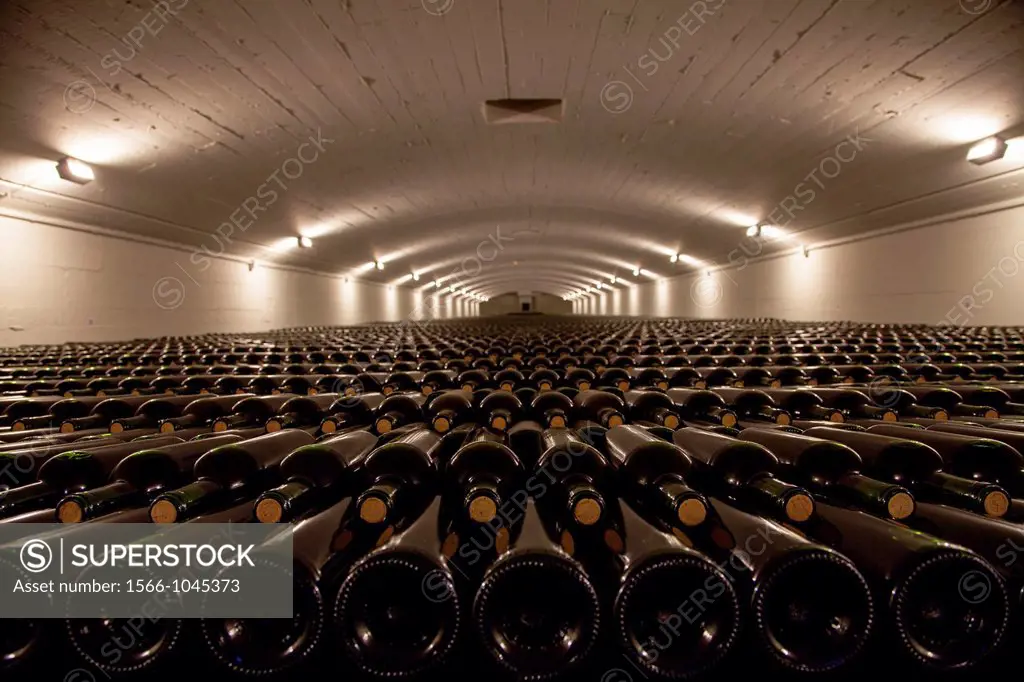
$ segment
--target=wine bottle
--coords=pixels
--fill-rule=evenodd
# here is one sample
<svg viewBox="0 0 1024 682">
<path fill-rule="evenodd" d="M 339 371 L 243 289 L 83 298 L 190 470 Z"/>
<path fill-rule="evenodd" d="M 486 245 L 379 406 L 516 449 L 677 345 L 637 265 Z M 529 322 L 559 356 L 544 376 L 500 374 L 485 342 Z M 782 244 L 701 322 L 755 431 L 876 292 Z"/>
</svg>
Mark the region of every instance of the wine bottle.
<svg viewBox="0 0 1024 682">
<path fill-rule="evenodd" d="M 666 393 L 678 410 L 684 421 L 699 424 L 715 425 L 729 427 L 735 427 L 738 421 L 738 416 L 732 410 L 728 409 L 723 398 L 712 391 L 703 389 L 672 388 Z"/>
<path fill-rule="evenodd" d="M 328 414 L 330 408 L 340 396 L 335 393 L 320 393 L 315 395 L 294 397 L 282 404 L 277 414 L 266 421 L 266 432 L 272 432 L 279 431 L 285 428 L 307 428 L 320 425 Z"/>
<path fill-rule="evenodd" d="M 230 409 L 230 413 L 213 419 L 213 431 L 224 431 L 230 429 L 266 426 L 267 421 L 277 413 L 283 405 L 296 396 L 292 394 L 278 394 L 274 395 L 249 397 L 237 401 Z"/>
<path fill-rule="evenodd" d="M 435 394 L 428 402 L 426 408 L 428 421 L 432 428 L 439 433 L 447 433 L 453 428 L 472 421 L 473 415 L 473 407 L 471 402 L 464 391 L 458 390 L 448 390 Z"/>
<path fill-rule="evenodd" d="M 491 523 L 498 515 L 499 511 L 509 499 L 510 495 L 518 489 L 524 479 L 525 469 L 519 457 L 508 447 L 503 444 L 501 435 L 481 427 L 455 454 L 444 466 L 444 478 L 453 502 L 452 509 L 460 509 L 462 517 L 478 524 Z"/>
<path fill-rule="evenodd" d="M 707 673 L 729 656 L 736 646 L 743 616 L 732 578 L 706 557 L 646 521 L 623 501 L 614 504 L 614 523 L 603 539 L 616 572 L 611 619 L 615 639 L 633 665 L 654 679 L 685 679 Z"/>
<path fill-rule="evenodd" d="M 420 393 L 396 393 L 385 398 L 377 408 L 374 423 L 374 428 L 378 434 L 383 434 L 397 428 L 411 424 L 423 422 L 424 418 L 424 407 L 426 403 L 426 397 Z"/>
<path fill-rule="evenodd" d="M 580 526 L 596 526 L 602 519 L 606 509 L 614 500 L 615 476 L 613 467 L 603 454 L 571 430 L 562 428 L 548 428 L 543 433 L 544 451 L 537 463 L 535 476 L 540 480 L 547 478 L 557 491 L 552 506 L 558 510 L 557 517 L 571 519 Z"/>
<path fill-rule="evenodd" d="M 691 468 L 691 460 L 681 448 L 658 438 L 641 428 L 631 425 L 622 425 L 609 430 L 605 435 L 605 452 L 619 470 L 625 489 L 643 504 L 648 505 L 660 515 L 666 515 L 672 524 L 680 524 L 684 527 L 697 526 L 705 521 L 707 513 L 707 502 L 702 495 L 688 486 L 686 478 Z"/>
<path fill-rule="evenodd" d="M 352 498 L 346 497 L 319 512 L 301 519 L 289 531 L 273 536 L 264 546 L 291 539 L 294 557 L 292 587 L 293 615 L 292 619 L 203 619 L 199 627 L 206 648 L 217 662 L 233 673 L 252 677 L 268 675 L 282 676 L 314 658 L 329 643 L 324 636 L 333 631 L 327 627 L 330 604 L 326 603 L 336 591 L 336 574 L 344 572 L 353 562 L 371 549 L 378 534 L 369 532 L 359 526 L 353 515 Z"/>
<path fill-rule="evenodd" d="M 584 420 L 594 422 L 606 428 L 611 428 L 625 423 L 624 413 L 625 409 L 625 404 L 622 399 L 606 391 L 593 390 L 579 392 L 574 400 L 575 410 L 575 417 L 574 421 L 578 422 Z"/>
<path fill-rule="evenodd" d="M 673 433 L 673 442 L 684 450 L 694 463 L 694 480 L 704 480 L 710 489 L 715 489 L 718 493 L 777 515 L 788 521 L 804 522 L 814 514 L 814 500 L 806 489 L 778 480 L 774 475 L 781 466 L 777 457 L 766 448 L 755 443 L 738 440 L 727 436 L 695 428 L 682 428 Z"/>
<path fill-rule="evenodd" d="M 841 423 L 846 420 L 841 410 L 834 408 L 825 407 L 820 396 L 810 390 L 799 389 L 763 388 L 760 390 L 778 403 L 781 407 L 794 415 L 797 419 L 808 420 L 817 420 Z"/>
<path fill-rule="evenodd" d="M 147 428 L 158 428 L 164 420 L 180 416 L 185 408 L 191 403 L 197 400 L 197 396 L 191 395 L 184 396 L 169 396 L 149 399 L 138 406 L 133 416 L 113 418 L 110 422 L 110 433 L 117 433 Z"/>
<path fill-rule="evenodd" d="M 377 437 L 365 429 L 356 427 L 351 430 L 335 434 L 310 445 L 299 446 L 281 461 L 279 474 L 284 483 L 261 494 L 257 499 L 254 509 L 256 519 L 263 523 L 278 523 L 291 521 L 310 510 L 315 509 L 338 498 L 355 492 L 355 472 L 369 453 L 378 443 Z"/>
<path fill-rule="evenodd" d="M 808 534 L 851 559 L 873 586 L 883 611 L 881 621 L 888 644 L 925 669 L 936 671 L 964 670 L 978 664 L 998 649 L 1005 632 L 1009 616 L 1008 598 L 1002 581 L 989 564 L 968 549 L 860 511 L 833 506 L 819 501 L 816 515 L 807 525 Z M 973 591 L 965 593 L 965 576 L 971 576 L 972 585 L 987 585 L 984 599 L 975 600 Z"/>
<path fill-rule="evenodd" d="M 816 387 L 806 390 L 810 390 L 820 397 L 825 406 L 841 410 L 845 415 L 857 419 L 867 419 L 894 422 L 898 419 L 897 413 L 892 409 L 878 406 L 873 403 L 868 393 L 853 389 L 826 388 Z"/>
<path fill-rule="evenodd" d="M 383 393 L 376 392 L 357 395 L 347 396 L 337 399 L 328 409 L 329 415 L 324 418 L 320 426 L 322 434 L 330 434 L 348 426 L 373 424 L 376 412 L 385 399 Z"/>
<path fill-rule="evenodd" d="M 511 392 L 500 390 L 494 390 L 487 394 L 480 402 L 478 408 L 480 422 L 497 431 L 504 432 L 522 417 L 524 409 L 520 400 Z"/>
<path fill-rule="evenodd" d="M 175 430 L 207 426 L 212 429 L 215 419 L 227 414 L 231 407 L 241 400 L 250 397 L 255 397 L 250 394 L 234 395 L 199 398 L 188 403 L 181 411 L 181 415 L 164 419 L 159 424 L 160 431 L 164 433 L 171 433 Z"/>
<path fill-rule="evenodd" d="M 902 438 L 911 438 L 935 449 L 943 458 L 945 471 L 961 477 L 994 483 L 1003 486 L 1013 497 L 1024 497 L 1024 457 L 1015 449 L 998 440 L 927 429 L 914 430 L 910 433 L 890 425 L 878 425 L 870 427 L 867 432 Z"/>
<path fill-rule="evenodd" d="M 110 483 L 65 496 L 56 506 L 56 517 L 62 523 L 80 523 L 127 507 L 148 506 L 154 497 L 164 491 L 187 483 L 191 476 L 196 460 L 213 448 L 242 440 L 239 435 L 230 435 L 226 434 L 205 440 L 174 443 L 162 447 L 139 450 L 121 460 L 113 469 L 110 476 Z"/>
<path fill-rule="evenodd" d="M 443 665 L 450 657 L 461 637 L 462 608 L 442 545 L 445 526 L 442 515 L 442 502 L 438 496 L 414 522 L 354 564 L 333 601 L 333 619 L 343 652 L 359 671 L 374 678 L 422 675 Z"/>
<path fill-rule="evenodd" d="M 69 433 L 83 430 L 101 428 L 108 428 L 113 420 L 119 418 L 126 418 L 132 416 L 141 405 L 149 400 L 149 396 L 125 396 L 127 397 L 107 398 L 94 405 L 89 415 L 67 419 L 60 424 L 61 433 Z"/>
<path fill-rule="evenodd" d="M 786 411 L 779 408 L 772 397 L 763 391 L 752 389 L 718 387 L 711 390 L 720 396 L 742 421 L 763 422 L 782 425 L 789 425 L 792 421 L 792 416 Z"/>
<path fill-rule="evenodd" d="M 278 475 L 280 462 L 296 448 L 313 443 L 313 437 L 304 430 L 288 429 L 217 447 L 208 451 L 197 460 L 193 472 L 195 482 L 163 493 L 155 497 L 150 507 L 150 515 L 153 523 L 176 523 L 215 509 L 236 504 L 247 498 L 251 498 L 268 487 Z"/>
<path fill-rule="evenodd" d="M 944 465 L 943 459 L 934 449 L 915 440 L 873 433 L 859 433 L 826 428 L 813 428 L 804 435 L 831 440 L 849 446 L 861 456 L 868 474 L 878 479 L 905 486 L 911 491 L 917 500 L 953 505 L 999 518 L 1007 513 L 1010 501 L 1008 493 L 1001 487 L 990 483 L 961 477 L 943 471 Z"/>
<path fill-rule="evenodd" d="M 511 677 L 521 680 L 546 680 L 559 674 L 570 675 L 587 661 L 597 643 L 601 622 L 600 603 L 594 587 L 584 568 L 549 537 L 534 500 L 526 501 L 525 513 L 517 536 L 506 551 L 487 569 L 473 603 L 472 625 L 487 654 Z"/>
<path fill-rule="evenodd" d="M 363 461 L 362 476 L 364 491 L 357 499 L 357 509 L 360 517 L 364 522 L 373 524 L 392 523 L 409 514 L 417 505 L 418 498 L 435 490 L 438 476 L 438 457 L 442 441 L 441 436 L 434 431 L 423 427 L 414 427 L 373 450 Z"/>
<path fill-rule="evenodd" d="M 546 428 L 563 428 L 569 426 L 570 418 L 574 411 L 575 406 L 571 398 L 562 393 L 555 391 L 546 391 L 537 395 L 530 404 L 530 412 L 533 418 Z"/>
<path fill-rule="evenodd" d="M 180 438 L 166 436 L 158 439 L 139 442 L 121 442 L 101 447 L 78 450 L 70 449 L 51 457 L 39 466 L 36 482 L 0 493 L 0 518 L 11 516 L 45 506 L 52 506 L 65 495 L 101 485 L 105 482 L 116 465 L 127 456 L 139 450 L 159 447 L 182 442 Z"/>
<path fill-rule="evenodd" d="M 722 566 L 731 581 L 742 587 L 741 593 L 749 605 L 750 631 L 759 649 L 781 668 L 806 674 L 834 673 L 851 665 L 863 650 L 873 631 L 875 605 L 870 585 L 852 561 L 838 552 L 810 540 L 794 529 L 742 511 L 712 496 L 708 524 L 678 537 L 705 551 Z M 694 594 L 688 607 L 697 607 L 708 600 L 711 586 L 704 593 Z"/>
<path fill-rule="evenodd" d="M 971 405 L 965 404 L 961 395 L 950 388 L 913 385 L 907 385 L 903 390 L 913 395 L 919 404 L 944 409 L 950 416 L 970 416 L 994 419 L 999 418 L 999 413 L 996 409 L 982 405 Z"/>
<path fill-rule="evenodd" d="M 631 421 L 649 421 L 673 430 L 680 427 L 682 423 L 671 398 L 663 392 L 650 390 L 640 391 L 632 390 L 625 393 L 624 397 L 627 408 L 628 416 Z"/>
<path fill-rule="evenodd" d="M 740 439 L 761 444 L 771 450 L 783 466 L 780 475 L 785 479 L 790 479 L 839 502 L 862 508 L 895 519 L 902 519 L 913 513 L 914 499 L 911 493 L 903 486 L 870 478 L 862 473 L 863 462 L 856 451 L 840 443 L 810 436 L 763 429 L 747 429 L 740 433 Z"/>
</svg>

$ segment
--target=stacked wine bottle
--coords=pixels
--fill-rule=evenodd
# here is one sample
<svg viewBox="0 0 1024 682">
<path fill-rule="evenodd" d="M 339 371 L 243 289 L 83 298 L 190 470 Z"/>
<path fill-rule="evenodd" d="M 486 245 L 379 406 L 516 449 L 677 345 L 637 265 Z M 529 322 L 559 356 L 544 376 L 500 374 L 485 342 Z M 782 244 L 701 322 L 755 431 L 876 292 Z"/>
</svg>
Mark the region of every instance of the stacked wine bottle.
<svg viewBox="0 0 1024 682">
<path fill-rule="evenodd" d="M 503 679 L 677 680 L 715 673 L 850 677 L 878 670 L 933 674 L 999 669 L 1024 633 L 1024 330 L 784 321 L 574 318 L 476 320 L 277 330 L 271 332 L 0 349 L 0 523 L 260 523 L 288 525 L 294 553 L 293 619 L 92 619 L 0 621 L 0 671 L 18 680 L 55 672 L 93 679 L 207 673 L 240 677 L 338 674 L 354 680 L 488 674 Z"/>
</svg>

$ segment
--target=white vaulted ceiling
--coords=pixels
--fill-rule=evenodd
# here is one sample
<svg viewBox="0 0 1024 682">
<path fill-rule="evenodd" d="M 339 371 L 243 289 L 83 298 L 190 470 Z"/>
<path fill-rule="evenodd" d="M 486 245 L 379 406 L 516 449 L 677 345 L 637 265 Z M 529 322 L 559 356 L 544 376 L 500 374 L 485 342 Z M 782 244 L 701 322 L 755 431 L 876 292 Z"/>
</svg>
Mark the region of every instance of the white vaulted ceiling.
<svg viewBox="0 0 1024 682">
<path fill-rule="evenodd" d="M 784 226 L 790 234 L 812 230 L 817 238 L 839 238 L 1021 196 L 1024 158 L 977 166 L 963 160 L 969 144 L 985 136 L 1024 127 L 1024 4 L 1002 0 L 169 0 L 155 6 L 143 0 L 8 0 L 0 11 L 0 191 L 0 211 L 68 221 L 224 254 L 423 289 L 439 276 L 483 296 L 526 288 L 560 294 L 618 277 L 620 288 L 648 278 L 631 274 L 638 265 L 658 277 L 725 262 L 753 222 L 777 223 L 778 207 L 817 167 L 828 171 Z M 484 120 L 484 101 L 506 98 L 561 98 L 561 122 L 494 124 Z M 96 180 L 82 187 L 57 179 L 52 164 L 65 154 L 95 163 Z M 311 249 L 282 249 L 299 234 L 315 238 Z M 230 243 L 213 234 L 234 212 L 247 228 L 220 228 Z M 202 270 L 186 256 L 181 263 L 199 279 Z M 263 207 L 250 225 L 243 208 Z M 860 148 L 837 145 L 857 135 Z M 691 257 L 672 265 L 675 251 Z"/>
</svg>

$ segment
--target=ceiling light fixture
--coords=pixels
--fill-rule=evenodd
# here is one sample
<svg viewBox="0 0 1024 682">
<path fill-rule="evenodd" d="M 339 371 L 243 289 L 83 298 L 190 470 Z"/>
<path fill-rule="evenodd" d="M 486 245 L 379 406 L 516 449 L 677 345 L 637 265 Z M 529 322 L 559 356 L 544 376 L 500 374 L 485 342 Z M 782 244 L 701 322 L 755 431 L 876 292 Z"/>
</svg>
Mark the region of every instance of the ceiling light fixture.
<svg viewBox="0 0 1024 682">
<path fill-rule="evenodd" d="M 761 235 L 761 225 L 753 225 L 748 227 L 745 234 L 749 237 L 757 237 Z"/>
<path fill-rule="evenodd" d="M 313 242 L 311 238 L 304 236 L 299 236 L 297 239 L 298 246 L 301 248 L 309 248 L 312 246 Z"/>
<path fill-rule="evenodd" d="M 641 272 L 641 268 L 638 266 L 633 269 L 632 274 L 635 276 L 639 276 Z"/>
<path fill-rule="evenodd" d="M 677 263 L 679 260 L 680 256 L 677 252 L 670 257 L 670 262 L 673 263 Z"/>
<path fill-rule="evenodd" d="M 384 264 L 382 261 L 376 260 L 378 261 L 374 261 L 374 266 L 376 270 L 382 271 L 384 268 Z"/>
<path fill-rule="evenodd" d="M 93 170 L 89 165 L 77 159 L 70 157 L 65 157 L 60 159 L 56 167 L 59 175 L 62 179 L 79 184 L 86 184 L 92 181 L 95 177 Z"/>
<path fill-rule="evenodd" d="M 418 281 L 420 280 L 420 276 L 419 273 L 413 272 L 412 274 L 412 278 L 414 281 Z"/>
<path fill-rule="evenodd" d="M 612 284 L 616 284 L 617 280 L 617 276 L 613 275 L 609 278 L 610 283 Z"/>
<path fill-rule="evenodd" d="M 1007 142 L 1002 138 L 997 136 L 993 136 L 980 141 L 972 146 L 969 150 L 967 156 L 967 160 L 976 165 L 982 165 L 1003 158 L 1007 149 Z"/>
</svg>

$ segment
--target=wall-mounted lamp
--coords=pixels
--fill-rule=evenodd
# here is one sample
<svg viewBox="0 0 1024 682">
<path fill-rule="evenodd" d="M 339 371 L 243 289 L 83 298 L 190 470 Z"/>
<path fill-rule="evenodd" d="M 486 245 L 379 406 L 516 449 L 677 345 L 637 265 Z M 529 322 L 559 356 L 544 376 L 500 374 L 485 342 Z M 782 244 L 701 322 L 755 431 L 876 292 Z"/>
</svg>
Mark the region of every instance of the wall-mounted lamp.
<svg viewBox="0 0 1024 682">
<path fill-rule="evenodd" d="M 87 164 L 77 159 L 69 157 L 65 157 L 60 159 L 56 167 L 59 175 L 62 179 L 79 184 L 86 184 L 92 181 L 95 177 L 92 168 Z"/>
<path fill-rule="evenodd" d="M 976 165 L 982 165 L 1003 158 L 1008 148 L 1007 142 L 1002 138 L 997 136 L 993 136 L 978 142 L 969 149 L 967 156 L 967 160 Z"/>
</svg>

